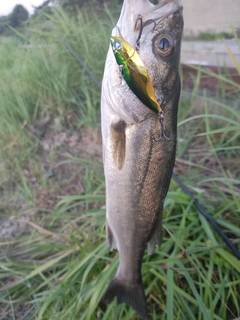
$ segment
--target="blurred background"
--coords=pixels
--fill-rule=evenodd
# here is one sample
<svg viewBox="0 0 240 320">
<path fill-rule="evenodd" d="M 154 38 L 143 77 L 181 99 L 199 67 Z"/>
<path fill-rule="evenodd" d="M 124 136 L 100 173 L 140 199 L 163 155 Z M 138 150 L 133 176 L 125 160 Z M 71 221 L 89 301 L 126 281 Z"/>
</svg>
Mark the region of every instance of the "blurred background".
<svg viewBox="0 0 240 320">
<path fill-rule="evenodd" d="M 240 31 L 240 21 L 238 15 L 240 8 L 240 2 L 236 0 L 232 0 L 227 3 L 225 1 L 215 0 L 210 2 L 206 0 L 200 1 L 183 0 L 185 25 L 184 28 L 184 36 L 185 40 L 192 40 L 191 43 L 189 41 L 183 42 L 182 51 L 182 61 L 191 64 L 212 65 L 234 67 L 234 64 L 229 55 L 228 48 L 232 51 L 239 62 L 240 58 L 239 48 L 233 36 L 233 29 L 238 35 Z"/>
<path fill-rule="evenodd" d="M 109 280 L 116 272 L 118 252 L 109 252 L 105 237 L 105 184 L 103 172 L 100 126 L 100 107 L 101 83 L 111 30 L 116 24 L 123 1 L 72 0 L 18 1 L 8 0 L 0 3 L 0 320 L 18 319 L 77 320 L 139 319 L 133 310 L 122 305 L 117 307 L 114 302 L 104 310 L 98 307 L 98 303 Z M 199 1 L 183 0 L 185 23 L 180 70 L 182 85 L 178 119 L 178 144 L 176 161 L 174 170 L 240 251 L 240 63 L 239 20 L 240 0 L 205 0 Z M 145 255 L 142 269 L 143 279 L 149 306 L 150 319 L 182 320 L 186 319 L 211 320 L 236 320 L 240 315 L 240 263 L 174 180 L 172 180 L 165 204 L 163 219 L 163 245 L 151 258 Z"/>
<path fill-rule="evenodd" d="M 213 0 L 210 2 L 206 0 L 199 1 L 183 0 L 182 1 L 184 8 L 184 17 L 185 21 L 184 34 L 186 36 L 205 36 L 202 34 L 207 33 L 213 34 L 224 33 L 227 35 L 232 34 L 232 27 L 239 31 L 240 29 L 240 23 L 238 13 L 239 13 L 240 5 L 239 1 L 235 0 L 229 0 L 226 6 L 226 1 L 222 0 Z"/>
</svg>

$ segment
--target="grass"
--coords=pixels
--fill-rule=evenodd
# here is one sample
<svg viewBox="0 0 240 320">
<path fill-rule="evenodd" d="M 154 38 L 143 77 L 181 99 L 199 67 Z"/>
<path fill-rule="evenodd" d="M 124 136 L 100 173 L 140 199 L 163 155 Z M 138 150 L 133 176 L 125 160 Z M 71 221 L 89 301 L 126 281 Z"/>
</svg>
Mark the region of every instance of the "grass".
<svg viewBox="0 0 240 320">
<path fill-rule="evenodd" d="M 215 41 L 227 39 L 231 39 L 233 38 L 233 34 L 225 32 L 214 33 L 208 32 L 200 32 L 197 36 L 189 35 L 191 36 L 184 37 L 184 40 L 192 41 L 193 40 L 212 41 Z"/>
<path fill-rule="evenodd" d="M 115 274 L 118 262 L 118 254 L 107 247 L 105 237 L 105 188 L 99 138 L 99 111 L 100 91 L 59 38 L 59 33 L 90 68 L 97 78 L 101 79 L 108 42 L 109 30 L 115 19 L 107 12 L 100 12 L 101 20 L 98 15 L 79 13 L 75 21 L 59 9 L 48 21 L 31 24 L 21 39 L 1 39 L 0 60 L 1 75 L 0 84 L 1 101 L 0 106 L 0 220 L 1 224 L 0 257 L 0 319 L 45 319 L 71 320 L 80 319 L 102 320 L 113 319 L 138 319 L 136 313 L 125 305 L 117 306 L 115 301 L 102 311 L 98 304 L 110 278 Z M 240 264 L 194 206 L 188 197 L 173 180 L 165 202 L 163 221 L 164 230 L 162 247 L 151 257 L 144 256 L 142 271 L 151 319 L 177 320 L 236 319 L 240 314 L 240 279 Z M 226 76 L 218 74 L 219 89 L 210 96 L 199 88 L 199 77 L 207 75 L 200 69 L 192 91 L 183 90 L 179 108 L 179 133 L 178 150 L 175 170 L 190 189 L 240 250 L 239 144 L 240 128 L 238 85 L 233 82 L 231 92 L 224 90 L 230 81 Z M 24 47 L 30 43 L 31 49 Z"/>
</svg>

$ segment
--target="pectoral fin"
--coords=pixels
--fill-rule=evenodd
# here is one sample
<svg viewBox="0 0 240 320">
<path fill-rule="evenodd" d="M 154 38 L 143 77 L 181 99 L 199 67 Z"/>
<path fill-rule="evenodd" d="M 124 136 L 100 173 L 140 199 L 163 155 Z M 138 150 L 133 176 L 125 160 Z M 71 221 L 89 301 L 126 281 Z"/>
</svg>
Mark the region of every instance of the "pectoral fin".
<svg viewBox="0 0 240 320">
<path fill-rule="evenodd" d="M 147 245 L 148 245 L 148 254 L 150 255 L 154 253 L 154 250 L 156 245 L 160 246 L 162 242 L 162 217 L 160 216 L 157 222 L 150 239 Z"/>
<path fill-rule="evenodd" d="M 110 228 L 108 224 L 108 222 L 106 222 L 106 233 L 107 243 L 111 249 L 117 249 L 117 242 L 113 234 L 111 229 Z"/>
<path fill-rule="evenodd" d="M 113 160 L 116 167 L 120 170 L 122 170 L 123 166 L 124 166 L 126 149 L 126 136 L 125 132 L 126 124 L 125 122 L 121 120 L 116 123 L 112 124 L 110 129 L 111 131 L 111 139 L 113 151 Z"/>
</svg>

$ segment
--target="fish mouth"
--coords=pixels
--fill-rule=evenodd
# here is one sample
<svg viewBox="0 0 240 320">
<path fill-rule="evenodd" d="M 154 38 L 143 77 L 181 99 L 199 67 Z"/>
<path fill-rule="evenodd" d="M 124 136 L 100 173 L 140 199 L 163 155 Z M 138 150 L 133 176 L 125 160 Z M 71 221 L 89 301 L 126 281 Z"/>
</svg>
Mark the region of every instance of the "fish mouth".
<svg viewBox="0 0 240 320">
<path fill-rule="evenodd" d="M 157 4 L 153 4 L 149 1 L 147 0 L 148 4 L 150 9 L 148 14 L 153 15 L 152 18 L 153 20 L 154 18 L 154 15 L 156 15 L 156 17 L 155 19 L 158 19 L 165 18 L 163 17 L 171 14 L 180 9 L 182 9 L 182 0 L 159 0 Z M 159 14 L 161 15 L 157 18 L 157 14 L 158 16 Z"/>
<path fill-rule="evenodd" d="M 140 15 L 144 23 L 148 21 L 154 21 L 157 23 L 161 20 L 172 14 L 173 14 L 177 11 L 182 11 L 182 0 L 159 0 L 157 4 L 153 4 L 148 0 L 124 0 L 122 9 L 117 25 L 112 32 L 112 36 L 121 36 L 132 45 L 134 45 L 140 28 L 140 24 L 135 25 L 138 18 Z M 153 28 L 152 24 L 146 25 L 144 33 L 149 33 Z"/>
</svg>

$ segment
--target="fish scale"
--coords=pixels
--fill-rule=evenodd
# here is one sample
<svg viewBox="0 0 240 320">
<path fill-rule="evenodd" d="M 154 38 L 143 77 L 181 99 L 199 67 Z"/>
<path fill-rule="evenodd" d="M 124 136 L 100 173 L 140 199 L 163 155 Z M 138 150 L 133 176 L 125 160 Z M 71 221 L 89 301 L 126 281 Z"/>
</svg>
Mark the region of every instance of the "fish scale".
<svg viewBox="0 0 240 320">
<path fill-rule="evenodd" d="M 119 65 L 110 46 L 106 61 L 102 87 L 101 106 L 101 121 L 103 144 L 103 157 L 106 186 L 106 221 L 107 241 L 110 247 L 118 249 L 120 261 L 115 277 L 111 281 L 102 300 L 108 303 L 116 297 L 118 303 L 125 303 L 133 307 L 143 319 L 148 319 L 148 313 L 141 273 L 141 267 L 145 248 L 148 247 L 148 253 L 153 254 L 156 245 L 160 245 L 162 240 L 162 215 L 163 205 L 169 186 L 175 159 L 177 127 L 177 113 L 180 90 L 179 68 L 180 50 L 183 22 L 181 1 L 160 1 L 159 5 L 155 6 L 146 0 L 125 0 L 119 20 L 117 24 L 123 38 L 134 48 L 139 34 L 135 27 L 136 20 L 141 14 L 144 23 L 148 19 L 156 19 L 156 26 L 150 28 L 148 24 L 142 30 L 141 38 L 139 42 L 138 53 L 151 78 L 155 98 L 164 110 L 164 129 L 169 138 L 158 140 L 161 129 L 159 123 L 159 115 L 146 104 L 124 79 L 119 80 Z M 160 41 L 162 37 L 166 43 L 172 45 L 171 52 L 162 52 Z M 136 67 L 134 72 L 139 72 L 140 69 Z M 137 75 L 133 79 L 142 78 Z M 163 46 L 165 51 L 169 46 Z"/>
</svg>

